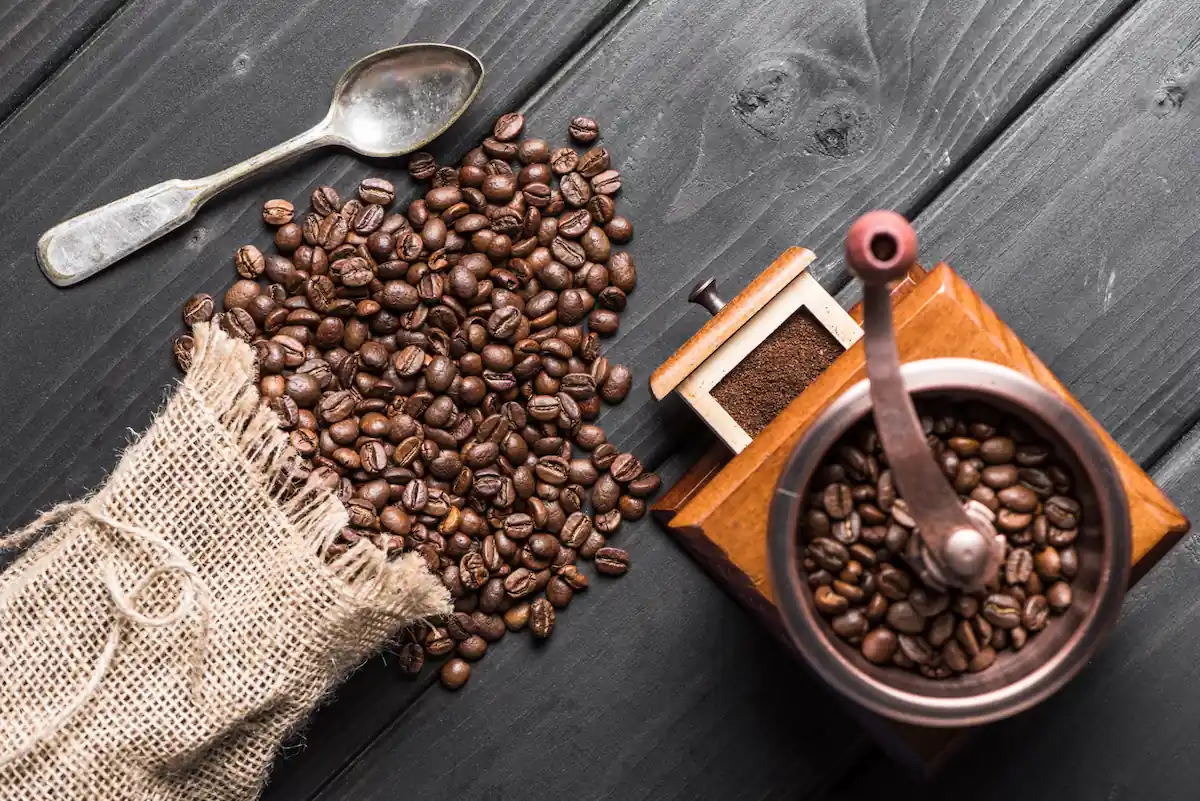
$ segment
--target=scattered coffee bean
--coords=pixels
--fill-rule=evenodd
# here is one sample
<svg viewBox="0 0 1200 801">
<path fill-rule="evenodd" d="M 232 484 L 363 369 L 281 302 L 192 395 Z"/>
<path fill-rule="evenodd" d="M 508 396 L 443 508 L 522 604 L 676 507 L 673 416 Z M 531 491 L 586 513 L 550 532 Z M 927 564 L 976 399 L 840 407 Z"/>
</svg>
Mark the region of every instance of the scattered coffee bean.
<svg viewBox="0 0 1200 801">
<path fill-rule="evenodd" d="M 555 621 L 555 611 L 551 603 L 545 598 L 538 598 L 531 604 L 529 626 L 534 636 L 539 639 L 546 639 L 551 635 Z"/>
<path fill-rule="evenodd" d="M 281 226 L 291 222 L 294 215 L 294 207 L 292 203 L 283 199 L 272 199 L 263 204 L 263 221 L 271 225 Z"/>
<path fill-rule="evenodd" d="M 471 670 L 470 665 L 464 660 L 460 658 L 454 658 L 446 662 L 442 667 L 440 675 L 442 685 L 448 689 L 453 690 L 459 689 L 466 684 L 469 679 Z"/>
<path fill-rule="evenodd" d="M 595 141 L 599 135 L 599 127 L 597 123 L 594 119 L 584 116 L 577 116 L 570 121 L 568 128 L 568 132 L 573 140 L 586 144 Z"/>
<path fill-rule="evenodd" d="M 234 255 L 239 280 L 226 292 L 221 315 L 212 296 L 195 296 L 183 310 L 186 324 L 218 320 L 225 330 L 251 344 L 258 365 L 260 394 L 275 412 L 296 452 L 312 462 L 312 480 L 337 492 L 351 522 L 328 552 L 332 557 L 367 539 L 392 557 L 418 552 L 455 598 L 456 614 L 400 648 L 401 671 L 418 672 L 426 657 L 454 657 L 442 666 L 442 684 L 455 689 L 467 681 L 469 666 L 507 631 L 531 627 L 537 637 L 549 636 L 555 607 L 565 606 L 588 582 L 575 560 L 594 559 L 598 573 L 621 576 L 629 568 L 628 552 L 605 545 L 625 521 L 640 519 L 661 482 L 632 454 L 620 452 L 593 421 L 603 403 L 619 403 L 632 391 L 632 372 L 600 355 L 601 336 L 614 333 L 637 280 L 633 259 L 612 245 L 629 240 L 633 224 L 617 214 L 613 196 L 620 181 L 608 149 L 553 148 L 544 140 L 522 137 L 524 119 L 514 112 L 498 119 L 490 137 L 456 166 L 439 166 L 429 153 L 414 153 L 407 166 L 412 178 L 428 182 L 422 195 L 396 211 L 397 187 L 388 179 L 366 178 L 346 197 L 332 186 L 317 187 L 303 212 L 284 199 L 263 204 L 278 253 L 246 245 Z M 575 141 L 591 142 L 599 135 L 595 121 L 578 117 L 569 128 Z M 189 335 L 175 342 L 176 357 L 186 369 L 194 345 Z M 872 588 L 869 581 L 842 587 L 855 600 Z M 857 552 L 855 564 L 868 564 L 873 555 Z M 871 613 L 882 618 L 882 595 Z"/>
</svg>

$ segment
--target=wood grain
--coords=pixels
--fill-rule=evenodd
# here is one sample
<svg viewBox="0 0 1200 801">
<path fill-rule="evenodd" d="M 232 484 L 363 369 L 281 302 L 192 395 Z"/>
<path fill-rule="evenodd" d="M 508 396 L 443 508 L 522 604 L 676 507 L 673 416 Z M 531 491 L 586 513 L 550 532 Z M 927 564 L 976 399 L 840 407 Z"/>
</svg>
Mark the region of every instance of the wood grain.
<svg viewBox="0 0 1200 801">
<path fill-rule="evenodd" d="M 852 219 L 874 205 L 910 212 L 919 209 L 1120 11 L 1129 1 L 968 0 L 950 5 L 848 0 L 656 0 L 639 5 L 594 48 L 554 78 L 530 106 L 532 120 L 557 119 L 577 108 L 582 97 L 602 124 L 605 144 L 625 176 L 621 202 L 638 229 L 630 249 L 640 267 L 639 281 L 612 355 L 645 378 L 705 323 L 706 312 L 686 302 L 687 291 L 702 277 L 714 277 L 726 298 L 737 294 L 780 253 L 795 244 L 813 250 L 819 259 L 810 269 L 829 290 L 840 285 L 842 239 Z M 653 462 L 664 458 L 682 437 L 693 436 L 695 423 L 680 400 L 654 405 L 643 377 L 625 404 L 606 413 L 612 439 Z"/>
<path fill-rule="evenodd" d="M 1196 155 L 1200 150 L 1196 103 L 1200 100 L 1200 3 L 1151 1 L 1140 4 L 1123 22 L 1118 32 L 1095 49 L 916 221 L 922 254 L 952 263 L 1138 462 L 1151 464 L 1200 417 L 1200 338 L 1195 337 L 1195 312 L 1200 303 L 1200 277 L 1195 256 L 1200 237 L 1199 192 Z"/>
<path fill-rule="evenodd" d="M 316 184 L 332 183 L 346 190 L 369 173 L 389 176 L 409 193 L 401 161 L 369 163 L 327 151 L 269 175 L 216 200 L 191 224 L 101 276 L 66 292 L 52 287 L 37 270 L 32 249 L 40 232 L 63 218 L 163 179 L 201 175 L 234 163 L 311 125 L 324 115 L 337 76 L 356 58 L 398 41 L 445 41 L 473 49 L 489 70 L 483 91 L 466 117 L 438 143 L 454 153 L 489 127 L 495 115 L 519 104 L 619 9 L 620 0 L 566 0 L 550 5 L 520 0 L 437 3 L 412 0 L 384 5 L 372 2 L 247 4 L 236 0 L 138 0 L 125 9 L 0 129 L 0 219 L 0 333 L 3 360 L 0 411 L 9 428 L 0 443 L 0 530 L 17 524 L 53 503 L 83 494 L 102 480 L 133 431 L 143 429 L 176 376 L 169 350 L 184 299 L 197 291 L 222 292 L 234 278 L 231 255 L 241 243 L 270 244 L 258 210 L 264 198 L 281 197 L 302 201 Z M 293 800 L 308 797 L 428 686 L 428 679 L 413 683 L 400 678 L 387 659 L 373 659 L 337 693 L 337 702 L 320 713 L 304 735 L 300 758 L 281 761 L 268 797 Z M 560 135 L 569 118 L 548 121 L 540 133 Z"/>
<path fill-rule="evenodd" d="M 27 98 L 110 18 L 121 8 L 126 0 L 12 0 L 0 6 L 0 123 Z"/>
</svg>

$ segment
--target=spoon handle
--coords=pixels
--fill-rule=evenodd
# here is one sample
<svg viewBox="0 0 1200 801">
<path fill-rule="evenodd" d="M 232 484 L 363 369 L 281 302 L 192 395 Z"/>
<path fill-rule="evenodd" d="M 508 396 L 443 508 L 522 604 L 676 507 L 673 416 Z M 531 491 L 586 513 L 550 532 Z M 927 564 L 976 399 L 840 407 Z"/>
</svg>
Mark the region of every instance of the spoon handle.
<svg viewBox="0 0 1200 801">
<path fill-rule="evenodd" d="M 238 164 L 203 178 L 191 180 L 172 179 L 145 189 L 65 221 L 46 231 L 37 242 L 37 257 L 40 267 L 51 282 L 59 286 L 70 286 L 96 274 L 192 219 L 204 203 L 223 190 L 281 161 L 338 141 L 323 123 Z"/>
</svg>

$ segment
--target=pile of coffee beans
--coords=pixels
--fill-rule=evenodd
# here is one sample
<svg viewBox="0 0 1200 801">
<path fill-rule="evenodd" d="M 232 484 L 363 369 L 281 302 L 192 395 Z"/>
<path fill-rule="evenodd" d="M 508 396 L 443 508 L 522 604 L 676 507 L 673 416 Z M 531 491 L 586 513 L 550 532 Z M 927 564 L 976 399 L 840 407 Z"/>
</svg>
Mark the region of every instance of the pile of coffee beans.
<svg viewBox="0 0 1200 801">
<path fill-rule="evenodd" d="M 620 576 L 630 568 L 628 552 L 606 544 L 625 520 L 639 519 L 660 482 L 633 454 L 620 452 L 594 422 L 603 402 L 620 403 L 631 389 L 631 370 L 601 355 L 601 338 L 613 335 L 637 278 L 634 260 L 612 246 L 632 238 L 632 224 L 614 208 L 621 179 L 606 148 L 553 148 L 542 138 L 521 138 L 525 118 L 514 112 L 498 118 L 492 134 L 455 165 L 439 165 L 428 152 L 411 156 L 408 173 L 429 188 L 401 213 L 391 210 L 397 190 L 387 179 L 367 178 L 350 198 L 329 186 L 316 188 L 303 215 L 286 199 L 267 200 L 262 219 L 274 228 L 275 254 L 245 244 L 233 257 L 240 279 L 225 293 L 220 314 L 214 297 L 197 294 L 182 310 L 185 324 L 214 320 L 255 349 L 261 397 L 275 411 L 295 450 L 313 463 L 310 479 L 337 490 L 351 521 L 328 553 L 332 560 L 364 538 L 393 555 L 416 551 L 439 576 L 455 600 L 455 613 L 440 625 L 408 632 L 398 660 L 406 673 L 417 674 L 428 656 L 449 657 L 440 674 L 445 687 L 459 688 L 469 679 L 470 665 L 508 632 L 527 628 L 540 640 L 552 635 L 556 613 L 590 582 L 576 562 L 582 556 L 602 575 Z M 600 134 L 595 120 L 577 116 L 568 127 L 573 140 L 591 144 Z M 193 343 L 186 333 L 175 342 L 175 354 L 186 371 Z"/>
<path fill-rule="evenodd" d="M 917 535 L 912 514 L 897 490 L 873 424 L 865 424 L 839 441 L 815 478 L 807 500 L 802 536 L 807 544 L 802 559 L 816 607 L 839 637 L 858 648 L 873 664 L 897 666 L 936 680 L 989 668 L 1003 649 L 1019 650 L 1072 604 L 1071 580 L 1078 574 L 1078 557 L 1075 547 L 1083 508 L 1073 493 L 1073 475 L 1056 459 L 1052 448 L 1020 421 L 981 404 L 948 404 L 921 408 L 921 420 L 934 456 L 961 499 L 986 515 L 1006 541 L 1006 557 L 995 585 L 980 593 L 940 592 L 923 585 L 909 565 Z"/>
</svg>

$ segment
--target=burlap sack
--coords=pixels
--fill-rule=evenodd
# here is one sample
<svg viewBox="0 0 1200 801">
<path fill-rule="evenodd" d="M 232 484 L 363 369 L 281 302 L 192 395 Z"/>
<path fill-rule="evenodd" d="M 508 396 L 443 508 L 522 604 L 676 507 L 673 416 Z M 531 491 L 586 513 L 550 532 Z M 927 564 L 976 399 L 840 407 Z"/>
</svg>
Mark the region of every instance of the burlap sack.
<svg viewBox="0 0 1200 801">
<path fill-rule="evenodd" d="M 0 576 L 0 799 L 188 799 L 246 799 L 258 795 L 279 744 L 345 674 L 394 636 L 408 621 L 448 611 L 448 594 L 415 553 L 388 563 L 379 549 L 364 539 L 330 565 L 322 555 L 346 520 L 344 507 L 325 490 L 296 491 L 295 461 L 270 411 L 258 405 L 250 348 L 206 326 L 197 326 L 193 368 L 145 435 L 127 451 L 109 481 L 90 499 L 54 510 L 6 543 L 18 546 L 48 528 L 46 535 Z"/>
</svg>

